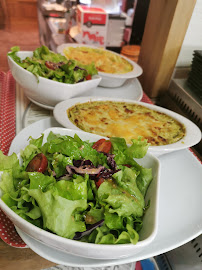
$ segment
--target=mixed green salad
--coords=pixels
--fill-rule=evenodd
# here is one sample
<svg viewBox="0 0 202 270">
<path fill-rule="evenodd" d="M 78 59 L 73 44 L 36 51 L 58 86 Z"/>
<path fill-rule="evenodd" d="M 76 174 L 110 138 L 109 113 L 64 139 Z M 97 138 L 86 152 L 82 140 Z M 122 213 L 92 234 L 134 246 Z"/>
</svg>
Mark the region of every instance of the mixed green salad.
<svg viewBox="0 0 202 270">
<path fill-rule="evenodd" d="M 84 81 L 92 79 L 92 76 L 98 73 L 94 63 L 88 65 L 84 65 L 75 60 L 69 60 L 64 56 L 60 54 L 55 53 L 49 50 L 47 46 L 42 46 L 33 51 L 33 57 L 27 57 L 23 60 L 16 54 L 21 49 L 17 46 L 11 48 L 11 50 L 8 54 L 15 62 L 23 68 L 32 73 L 38 78 L 39 76 L 59 82 L 70 84 L 78 83 Z"/>
<path fill-rule="evenodd" d="M 63 237 L 70 239 L 99 244 L 122 244 L 129 243 L 136 244 L 139 239 L 139 232 L 143 225 L 142 218 L 149 205 L 145 205 L 145 195 L 152 178 L 152 169 L 140 166 L 133 158 L 143 158 L 148 148 L 148 143 L 140 139 L 132 140 L 132 144 L 129 148 L 123 138 L 113 137 L 109 140 L 101 139 L 96 142 L 82 141 L 75 133 L 74 137 L 56 134 L 51 131 L 47 137 L 47 141 L 43 143 L 44 133 L 37 139 L 30 137 L 28 146 L 20 153 L 22 159 L 20 163 L 18 157 L 14 152 L 11 156 L 5 156 L 0 150 L 0 168 L 3 172 L 1 176 L 0 189 L 3 194 L 1 198 L 14 212 L 27 221 L 43 229 Z"/>
</svg>

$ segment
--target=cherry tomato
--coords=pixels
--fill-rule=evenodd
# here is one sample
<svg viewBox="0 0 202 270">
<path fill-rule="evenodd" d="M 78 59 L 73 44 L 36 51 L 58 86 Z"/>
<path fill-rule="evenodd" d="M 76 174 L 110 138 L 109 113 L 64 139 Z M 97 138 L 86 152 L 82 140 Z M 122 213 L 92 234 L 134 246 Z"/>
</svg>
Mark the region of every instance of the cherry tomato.
<svg viewBox="0 0 202 270">
<path fill-rule="evenodd" d="M 93 144 L 92 148 L 97 150 L 98 151 L 106 153 L 110 153 L 109 152 L 111 148 L 111 142 L 104 139 L 101 139 L 99 140 Z"/>
<path fill-rule="evenodd" d="M 86 80 L 91 80 L 92 78 L 92 77 L 89 73 L 86 77 Z"/>
<path fill-rule="evenodd" d="M 50 62 L 51 61 L 46 61 L 45 63 L 46 67 L 48 67 L 50 69 L 55 70 L 54 63 Z"/>
<path fill-rule="evenodd" d="M 44 173 L 46 170 L 48 165 L 48 161 L 46 157 L 43 153 L 40 153 L 36 155 L 29 163 L 26 169 L 27 172 L 39 172 Z"/>
<path fill-rule="evenodd" d="M 100 177 L 102 178 L 97 179 L 99 180 L 95 182 L 97 189 L 99 188 L 101 184 L 105 181 L 104 178 Z"/>
</svg>

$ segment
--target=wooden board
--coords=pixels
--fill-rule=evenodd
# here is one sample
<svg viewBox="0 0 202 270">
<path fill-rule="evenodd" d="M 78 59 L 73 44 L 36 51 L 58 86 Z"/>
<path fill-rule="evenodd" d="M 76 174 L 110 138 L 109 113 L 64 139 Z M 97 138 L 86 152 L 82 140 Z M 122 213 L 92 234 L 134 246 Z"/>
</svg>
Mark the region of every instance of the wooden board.
<svg viewBox="0 0 202 270">
<path fill-rule="evenodd" d="M 51 262 L 46 260 L 35 253 L 32 250 L 28 248 L 15 248 L 10 246 L 5 243 L 0 239 L 0 269 L 7 270 L 14 270 L 18 269 L 23 270 L 39 270 L 50 267 L 55 266 L 55 264 Z"/>
<path fill-rule="evenodd" d="M 7 9 L 8 15 L 10 18 L 11 19 L 12 17 L 17 18 L 20 20 L 21 19 L 29 18 L 30 19 L 36 19 L 37 21 L 37 0 L 6 0 Z"/>
<path fill-rule="evenodd" d="M 144 90 L 151 99 L 157 97 L 167 90 L 184 38 L 196 1 L 197 0 L 151 0 L 146 21 L 144 34 L 143 36 L 140 53 L 138 62 L 143 69 L 143 73 L 139 78 Z"/>
</svg>

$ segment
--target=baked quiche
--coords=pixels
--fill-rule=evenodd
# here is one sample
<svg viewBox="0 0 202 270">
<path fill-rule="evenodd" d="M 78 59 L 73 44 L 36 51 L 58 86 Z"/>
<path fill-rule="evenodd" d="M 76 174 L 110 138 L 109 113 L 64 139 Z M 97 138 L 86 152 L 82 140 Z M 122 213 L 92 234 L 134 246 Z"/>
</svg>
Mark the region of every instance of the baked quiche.
<svg viewBox="0 0 202 270">
<path fill-rule="evenodd" d="M 89 64 L 94 63 L 97 70 L 101 72 L 116 74 L 123 74 L 129 72 L 133 70 L 133 66 L 124 58 L 116 54 L 106 50 L 97 48 L 83 47 L 66 47 L 63 51 L 63 52 L 67 59 L 72 59 L 76 60 L 85 65 Z"/>
<path fill-rule="evenodd" d="M 91 101 L 89 102 L 76 104 L 67 110 L 67 114 L 70 121 L 79 128 L 84 131 L 108 137 L 124 137 L 126 141 L 129 145 L 132 139 L 136 139 L 140 136 L 148 141 L 153 146 L 157 146 L 175 143 L 184 137 L 185 133 L 185 127 L 180 123 L 171 117 L 165 114 L 148 108 L 138 104 L 108 101 Z"/>
</svg>

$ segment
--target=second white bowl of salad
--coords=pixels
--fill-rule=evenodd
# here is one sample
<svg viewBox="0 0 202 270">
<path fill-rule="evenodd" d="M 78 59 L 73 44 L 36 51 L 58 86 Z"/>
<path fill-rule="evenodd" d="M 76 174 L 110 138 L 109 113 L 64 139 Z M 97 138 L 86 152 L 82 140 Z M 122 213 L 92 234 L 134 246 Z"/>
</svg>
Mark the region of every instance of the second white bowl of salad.
<svg viewBox="0 0 202 270">
<path fill-rule="evenodd" d="M 153 241 L 157 232 L 159 204 L 159 183 L 160 165 L 158 159 L 147 152 L 148 143 L 138 140 L 129 148 L 123 138 L 116 138 L 106 139 L 100 136 L 81 131 L 59 128 L 50 128 L 45 131 L 41 137 L 35 139 L 30 137 L 29 145 L 20 153 L 20 164 L 15 153 L 10 156 L 5 156 L 1 153 L 2 166 L 0 165 L 1 172 L 0 188 L 1 192 L 0 206 L 16 227 L 21 229 L 25 233 L 46 245 L 70 254 L 88 258 L 101 259 L 115 259 L 127 257 L 139 252 Z"/>
<path fill-rule="evenodd" d="M 46 46 L 42 46 L 36 49 L 34 52 L 30 51 L 18 51 L 21 49 L 17 46 L 12 48 L 11 52 L 8 53 L 8 62 L 13 76 L 16 81 L 23 89 L 26 96 L 35 103 L 54 107 L 58 103 L 69 98 L 79 96 L 88 91 L 97 87 L 101 79 L 94 65 L 82 65 L 73 60 L 67 60 L 64 56 L 51 52 Z"/>
</svg>

